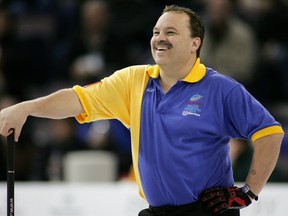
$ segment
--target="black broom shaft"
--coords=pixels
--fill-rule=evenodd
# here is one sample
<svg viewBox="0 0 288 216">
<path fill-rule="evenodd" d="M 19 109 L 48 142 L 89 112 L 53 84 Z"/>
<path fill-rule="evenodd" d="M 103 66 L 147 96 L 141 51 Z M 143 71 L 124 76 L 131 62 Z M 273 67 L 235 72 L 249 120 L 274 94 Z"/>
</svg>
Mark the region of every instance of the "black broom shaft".
<svg viewBox="0 0 288 216">
<path fill-rule="evenodd" d="M 15 204 L 14 194 L 15 174 L 15 160 L 14 156 L 15 152 L 14 130 L 13 129 L 13 133 L 8 136 L 7 139 L 7 216 L 14 216 L 15 210 L 14 208 Z"/>
</svg>

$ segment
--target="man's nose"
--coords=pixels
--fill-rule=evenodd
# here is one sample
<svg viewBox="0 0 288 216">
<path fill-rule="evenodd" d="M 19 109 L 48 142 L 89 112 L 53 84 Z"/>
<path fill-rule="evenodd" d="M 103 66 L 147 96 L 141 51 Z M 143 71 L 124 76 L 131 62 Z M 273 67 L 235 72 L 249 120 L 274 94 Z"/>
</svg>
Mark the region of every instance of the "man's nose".
<svg viewBox="0 0 288 216">
<path fill-rule="evenodd" d="M 166 41 L 167 37 L 166 36 L 163 32 L 160 32 L 157 37 L 156 39 L 158 42 L 162 41 Z"/>
</svg>

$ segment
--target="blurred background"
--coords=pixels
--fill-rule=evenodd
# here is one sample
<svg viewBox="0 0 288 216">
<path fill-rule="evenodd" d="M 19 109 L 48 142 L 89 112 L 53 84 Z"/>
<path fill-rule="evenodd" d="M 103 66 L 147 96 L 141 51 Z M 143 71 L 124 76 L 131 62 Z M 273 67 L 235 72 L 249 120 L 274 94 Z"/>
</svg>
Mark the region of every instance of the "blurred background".
<svg viewBox="0 0 288 216">
<path fill-rule="evenodd" d="M 96 81 L 111 74 L 116 70 L 130 65 L 154 63 L 151 57 L 149 43 L 154 25 L 165 5 L 176 4 L 189 7 L 202 16 L 206 26 L 206 34 L 200 60 L 207 66 L 233 77 L 244 85 L 276 118 L 283 126 L 287 135 L 288 129 L 288 30 L 288 0 L 176 0 L 172 1 L 154 0 L 90 0 L 86 1 L 76 0 L 0 0 L 0 110 L 17 102 L 45 95 L 63 87 L 70 87 L 76 84 L 85 85 Z M 95 152 L 109 153 L 114 158 L 107 163 L 114 163 L 113 175 L 109 175 L 106 180 L 117 181 L 131 177 L 131 155 L 129 131 L 116 120 L 102 121 L 80 125 L 75 119 L 53 120 L 29 118 L 24 128 L 19 142 L 16 146 L 16 181 L 65 181 L 71 179 L 67 173 L 69 159 L 67 155 L 74 152 Z M 236 181 L 244 181 L 249 168 L 252 151 L 251 143 L 240 140 L 231 140 L 231 153 Z M 275 170 L 269 180 L 271 182 L 288 182 L 288 139 L 286 135 L 282 145 L 281 154 Z M 6 181 L 6 155 L 5 138 L 0 140 L 0 181 Z"/>
</svg>

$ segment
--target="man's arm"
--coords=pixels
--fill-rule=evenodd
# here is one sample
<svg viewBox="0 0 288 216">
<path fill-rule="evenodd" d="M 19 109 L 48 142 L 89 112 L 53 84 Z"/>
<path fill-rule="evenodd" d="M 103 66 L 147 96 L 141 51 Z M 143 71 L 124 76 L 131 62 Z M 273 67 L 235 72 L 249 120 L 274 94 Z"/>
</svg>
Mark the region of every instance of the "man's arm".
<svg viewBox="0 0 288 216">
<path fill-rule="evenodd" d="M 83 112 L 83 108 L 74 90 L 70 89 L 63 89 L 44 97 L 42 97 L 32 100 L 22 102 L 14 105 L 5 109 L 1 110 L 0 115 L 0 135 L 8 136 L 12 132 L 11 129 L 14 128 L 15 130 L 15 141 L 17 142 L 21 132 L 23 126 L 28 116 L 56 119 L 61 119 L 75 116 Z"/>
<path fill-rule="evenodd" d="M 248 175 L 246 179 L 246 184 L 248 184 L 252 192 L 257 195 L 259 194 L 268 180 L 272 172 L 276 165 L 278 158 L 280 150 L 281 144 L 284 134 L 277 134 L 270 135 L 257 139 L 254 143 L 254 151 L 252 161 Z"/>
<path fill-rule="evenodd" d="M 261 191 L 266 183 L 276 165 L 278 158 L 280 150 L 281 143 L 284 135 L 280 133 L 266 136 L 258 139 L 254 143 L 254 151 L 252 161 L 249 172 L 246 179 L 246 186 L 241 188 L 235 186 L 226 188 L 220 187 L 215 187 L 209 188 L 205 190 L 201 193 L 199 198 L 203 205 L 215 213 L 221 213 L 229 209 L 240 209 L 246 207 L 252 203 L 252 197 L 257 200 L 257 196 Z"/>
</svg>

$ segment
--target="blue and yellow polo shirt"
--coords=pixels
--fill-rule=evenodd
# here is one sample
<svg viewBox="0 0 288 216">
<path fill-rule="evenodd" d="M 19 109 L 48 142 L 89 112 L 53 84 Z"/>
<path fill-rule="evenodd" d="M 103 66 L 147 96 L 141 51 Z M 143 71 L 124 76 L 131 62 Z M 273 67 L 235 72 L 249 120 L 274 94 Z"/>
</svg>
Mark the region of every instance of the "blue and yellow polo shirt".
<svg viewBox="0 0 288 216">
<path fill-rule="evenodd" d="M 281 126 L 257 100 L 247 92 L 243 86 L 234 80 L 200 64 L 200 59 L 198 58 L 189 74 L 183 80 L 179 81 L 164 95 L 159 84 L 159 66 L 142 65 L 128 67 L 118 71 L 97 83 L 83 87 L 77 86 L 73 87 L 79 98 L 85 111 L 75 118 L 81 123 L 105 119 L 119 119 L 131 132 L 133 166 L 140 193 L 151 206 L 180 205 L 196 201 L 200 192 L 204 189 L 214 186 L 221 186 L 225 187 L 232 186 L 234 182 L 229 154 L 229 141 L 231 137 L 255 140 L 264 136 L 277 133 L 283 133 Z"/>
</svg>

